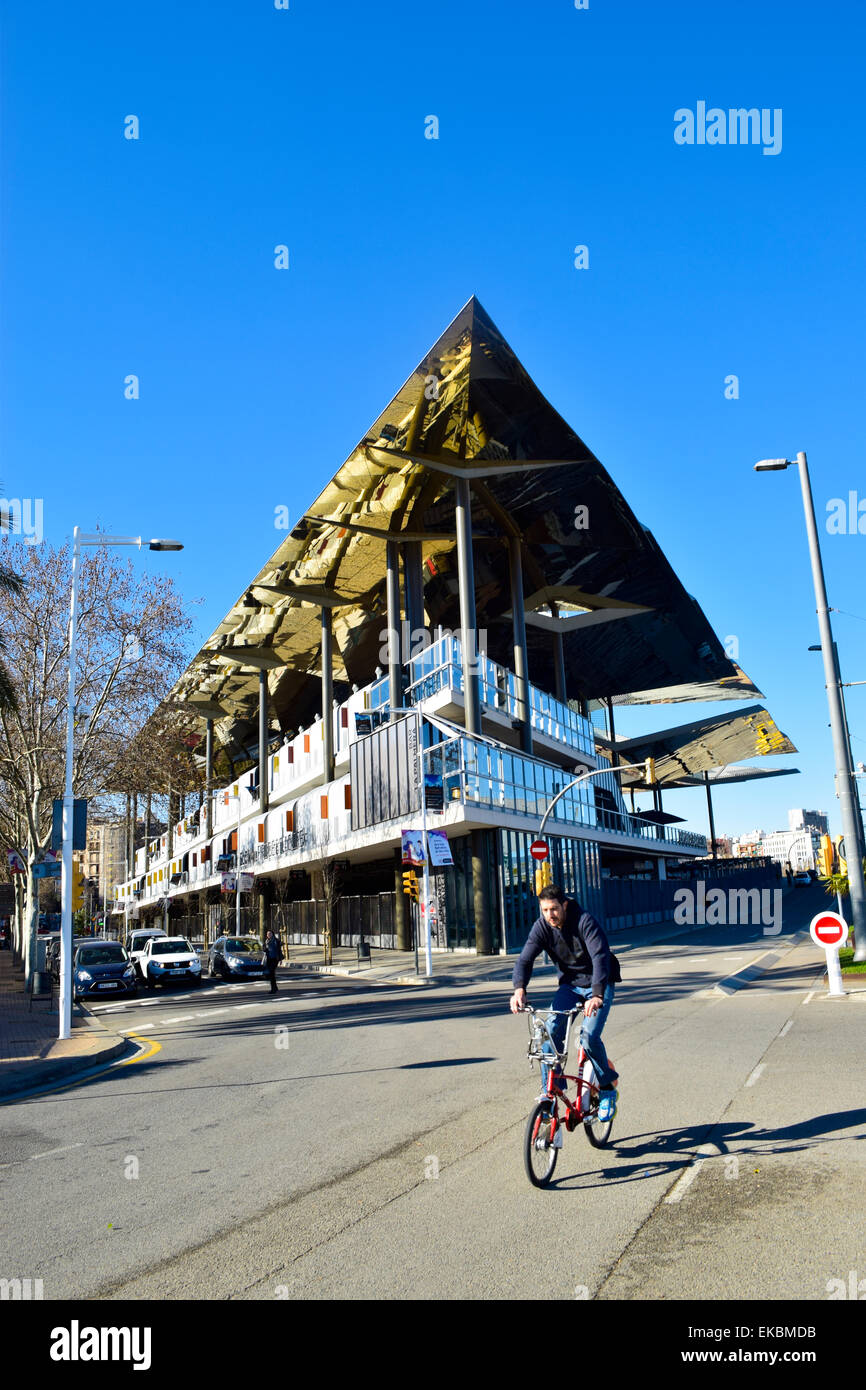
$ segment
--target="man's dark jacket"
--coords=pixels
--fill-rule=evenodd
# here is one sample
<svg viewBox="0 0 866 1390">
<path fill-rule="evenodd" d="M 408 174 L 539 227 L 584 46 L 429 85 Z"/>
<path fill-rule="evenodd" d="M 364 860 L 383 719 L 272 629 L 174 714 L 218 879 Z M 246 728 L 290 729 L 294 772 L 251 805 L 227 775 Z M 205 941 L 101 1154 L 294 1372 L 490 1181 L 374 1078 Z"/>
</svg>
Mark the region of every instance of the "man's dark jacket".
<svg viewBox="0 0 866 1390">
<path fill-rule="evenodd" d="M 565 919 L 561 928 L 550 926 L 541 916 L 535 921 L 522 951 L 515 964 L 513 975 L 513 988 L 525 988 L 531 976 L 534 960 L 544 950 L 560 971 L 559 984 L 570 984 L 583 989 L 591 987 L 593 995 L 603 997 L 607 983 L 617 983 L 622 979 L 617 958 L 610 951 L 606 935 L 596 919 L 574 900 L 567 899 Z"/>
</svg>

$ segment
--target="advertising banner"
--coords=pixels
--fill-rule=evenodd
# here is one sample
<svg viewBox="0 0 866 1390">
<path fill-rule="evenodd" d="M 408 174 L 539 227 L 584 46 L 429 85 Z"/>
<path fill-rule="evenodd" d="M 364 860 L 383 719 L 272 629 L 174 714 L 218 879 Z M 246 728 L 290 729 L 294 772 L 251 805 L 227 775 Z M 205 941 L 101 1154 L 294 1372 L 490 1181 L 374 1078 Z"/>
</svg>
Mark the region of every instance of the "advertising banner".
<svg viewBox="0 0 866 1390">
<path fill-rule="evenodd" d="M 454 864 L 446 834 L 442 831 L 432 830 L 427 835 L 431 867 L 448 867 Z"/>
<path fill-rule="evenodd" d="M 402 839 L 402 865 L 412 867 L 423 867 L 426 859 L 423 834 L 422 830 L 408 830 L 404 829 L 401 833 Z"/>
</svg>

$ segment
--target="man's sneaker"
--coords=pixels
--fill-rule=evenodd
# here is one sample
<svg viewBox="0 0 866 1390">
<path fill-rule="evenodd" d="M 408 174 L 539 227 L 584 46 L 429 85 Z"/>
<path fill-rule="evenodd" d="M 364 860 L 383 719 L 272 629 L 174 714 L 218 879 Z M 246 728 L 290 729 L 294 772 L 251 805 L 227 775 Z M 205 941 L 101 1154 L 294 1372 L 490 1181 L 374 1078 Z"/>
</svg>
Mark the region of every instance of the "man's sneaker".
<svg viewBox="0 0 866 1390">
<path fill-rule="evenodd" d="M 599 1095 L 599 1103 L 597 1116 L 599 1122 L 604 1123 L 612 1120 L 616 1114 L 618 1097 L 616 1089 L 612 1088 L 605 1090 L 600 1090 Z"/>
</svg>

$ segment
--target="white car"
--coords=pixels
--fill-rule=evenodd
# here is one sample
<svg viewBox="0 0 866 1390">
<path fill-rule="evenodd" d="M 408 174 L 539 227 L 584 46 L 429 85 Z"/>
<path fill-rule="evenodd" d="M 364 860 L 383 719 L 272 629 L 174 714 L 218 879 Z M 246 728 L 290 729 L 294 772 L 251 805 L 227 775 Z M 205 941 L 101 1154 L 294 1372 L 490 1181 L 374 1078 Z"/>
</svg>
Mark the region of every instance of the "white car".
<svg viewBox="0 0 866 1390">
<path fill-rule="evenodd" d="M 138 976 L 143 979 L 144 977 L 141 965 L 141 958 L 150 939 L 156 937 L 167 937 L 165 931 L 160 928 L 140 928 L 129 932 L 126 945 L 127 952 Z"/>
<path fill-rule="evenodd" d="M 147 943 L 140 960 L 140 969 L 147 987 L 152 990 L 156 985 L 184 979 L 200 985 L 202 974 L 201 962 L 198 955 L 186 938 L 180 937 L 152 937 Z"/>
</svg>

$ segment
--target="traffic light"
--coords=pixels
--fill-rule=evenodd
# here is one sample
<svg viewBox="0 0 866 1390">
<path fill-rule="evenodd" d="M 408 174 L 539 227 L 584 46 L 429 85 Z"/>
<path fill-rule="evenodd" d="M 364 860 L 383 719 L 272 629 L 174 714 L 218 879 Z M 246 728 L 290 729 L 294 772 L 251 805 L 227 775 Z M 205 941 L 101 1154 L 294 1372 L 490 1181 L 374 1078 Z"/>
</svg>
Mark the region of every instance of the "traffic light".
<svg viewBox="0 0 866 1390">
<path fill-rule="evenodd" d="M 834 853 L 833 852 L 833 844 L 828 835 L 822 835 L 817 858 L 819 873 L 824 877 L 828 877 L 832 874 Z"/>
<path fill-rule="evenodd" d="M 553 882 L 552 866 L 548 858 L 535 870 L 535 888 L 536 896 L 539 896 L 542 890 Z"/>
<path fill-rule="evenodd" d="M 417 876 L 414 870 L 410 870 L 402 873 L 403 889 L 403 893 L 411 898 L 413 901 L 418 902 L 419 898 L 419 889 Z"/>
<path fill-rule="evenodd" d="M 85 876 L 82 869 L 73 865 L 72 876 L 72 912 L 77 911 L 83 907 L 84 896 Z"/>
<path fill-rule="evenodd" d="M 651 786 L 656 784 L 655 760 L 652 756 L 645 759 L 645 782 Z"/>
</svg>

